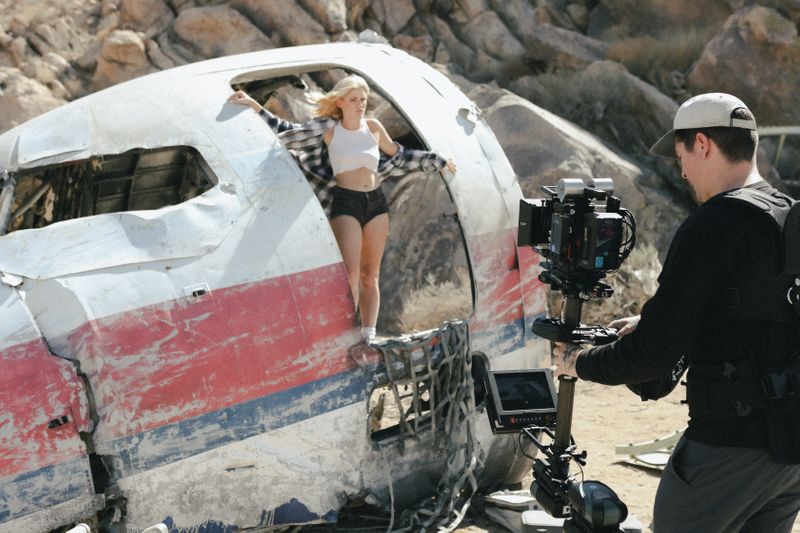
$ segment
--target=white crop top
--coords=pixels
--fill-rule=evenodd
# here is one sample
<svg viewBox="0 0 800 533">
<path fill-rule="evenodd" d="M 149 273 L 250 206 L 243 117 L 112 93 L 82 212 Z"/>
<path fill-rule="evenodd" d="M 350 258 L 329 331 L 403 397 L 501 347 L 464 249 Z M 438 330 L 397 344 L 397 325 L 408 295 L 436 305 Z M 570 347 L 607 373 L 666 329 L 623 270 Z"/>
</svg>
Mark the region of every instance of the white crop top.
<svg viewBox="0 0 800 533">
<path fill-rule="evenodd" d="M 349 130 L 341 126 L 341 122 L 337 123 L 334 129 L 333 138 L 328 147 L 330 162 L 334 175 L 364 167 L 377 172 L 380 154 L 377 141 L 367 126 L 366 121 L 362 120 L 361 127 L 357 130 Z"/>
</svg>

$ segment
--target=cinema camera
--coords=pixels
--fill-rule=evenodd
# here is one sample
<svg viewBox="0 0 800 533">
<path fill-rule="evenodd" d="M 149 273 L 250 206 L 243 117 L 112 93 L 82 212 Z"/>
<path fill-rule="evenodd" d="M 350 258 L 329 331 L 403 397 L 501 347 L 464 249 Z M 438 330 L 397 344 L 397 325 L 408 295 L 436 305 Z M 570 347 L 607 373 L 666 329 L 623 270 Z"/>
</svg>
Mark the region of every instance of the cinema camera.
<svg viewBox="0 0 800 533">
<path fill-rule="evenodd" d="M 606 274 L 618 269 L 633 248 L 635 241 L 635 220 L 630 212 L 620 207 L 620 200 L 613 196 L 614 183 L 609 179 L 596 179 L 588 186 L 580 179 L 561 179 L 556 187 L 548 186 L 543 187 L 549 198 L 520 200 L 518 246 L 530 246 L 545 258 L 539 280 L 567 296 L 575 295 L 581 301 L 587 301 L 593 297 L 605 298 L 614 294 L 611 286 L 603 281 Z M 549 340 L 566 342 L 603 344 L 616 340 L 616 332 L 597 326 L 570 327 L 561 320 L 553 318 L 538 320 L 534 327 L 534 333 Z M 594 203 L 605 199 L 605 207 Z"/>
<path fill-rule="evenodd" d="M 588 326 L 580 323 L 582 303 L 594 297 L 605 298 L 613 294 L 613 288 L 603 280 L 607 274 L 616 270 L 630 253 L 635 243 L 635 220 L 630 212 L 620 207 L 620 200 L 613 196 L 613 180 L 596 178 L 587 186 L 581 179 L 561 179 L 556 187 L 542 187 L 549 197 L 542 199 L 524 199 L 520 201 L 518 246 L 530 246 L 544 258 L 539 280 L 564 295 L 560 317 L 537 318 L 533 326 L 533 333 L 552 341 L 595 344 L 605 344 L 617 339 L 616 331 L 598 325 Z M 547 513 L 555 517 L 564 518 L 564 532 L 618 532 L 627 515 L 627 508 L 610 487 L 598 481 L 588 480 L 579 481 L 568 471 L 571 460 L 583 467 L 586 463 L 586 452 L 578 452 L 571 431 L 575 378 L 560 376 L 554 417 L 548 391 L 552 391 L 552 375 L 549 369 L 518 371 L 486 371 L 487 410 L 494 433 L 516 432 L 536 445 L 544 457 L 534 458 L 532 494 Z M 530 379 L 530 386 L 520 387 L 520 380 Z M 543 435 L 551 440 L 550 445 L 542 441 Z M 503 390 L 512 386 L 514 391 Z"/>
</svg>

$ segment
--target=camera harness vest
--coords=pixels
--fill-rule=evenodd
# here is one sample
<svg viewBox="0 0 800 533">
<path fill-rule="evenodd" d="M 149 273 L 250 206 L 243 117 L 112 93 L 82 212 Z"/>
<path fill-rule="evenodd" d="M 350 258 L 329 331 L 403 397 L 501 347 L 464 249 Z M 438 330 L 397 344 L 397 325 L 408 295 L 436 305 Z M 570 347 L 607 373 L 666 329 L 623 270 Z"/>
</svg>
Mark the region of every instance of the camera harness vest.
<svg viewBox="0 0 800 533">
<path fill-rule="evenodd" d="M 770 217 L 780 238 L 780 273 L 775 272 L 776 262 L 766 258 L 753 270 L 739 277 L 737 285 L 725 288 L 720 303 L 724 308 L 724 316 L 731 320 L 764 321 L 787 325 L 800 331 L 800 203 L 779 192 L 767 193 L 750 188 L 741 188 L 727 193 L 715 201 L 738 202 Z M 764 410 L 768 419 L 774 415 L 788 417 L 792 426 L 800 425 L 800 361 L 795 353 L 779 362 L 771 361 L 766 369 L 763 361 L 754 354 L 742 360 L 735 360 L 715 365 L 691 365 L 691 376 L 687 388 L 687 398 L 691 416 L 706 419 L 729 419 L 748 415 L 754 411 Z M 783 449 L 778 458 L 784 463 L 788 454 L 789 462 L 800 461 L 800 429 L 796 429 L 790 441 L 778 446 Z M 773 453 L 774 436 L 770 435 L 770 448 Z"/>
</svg>

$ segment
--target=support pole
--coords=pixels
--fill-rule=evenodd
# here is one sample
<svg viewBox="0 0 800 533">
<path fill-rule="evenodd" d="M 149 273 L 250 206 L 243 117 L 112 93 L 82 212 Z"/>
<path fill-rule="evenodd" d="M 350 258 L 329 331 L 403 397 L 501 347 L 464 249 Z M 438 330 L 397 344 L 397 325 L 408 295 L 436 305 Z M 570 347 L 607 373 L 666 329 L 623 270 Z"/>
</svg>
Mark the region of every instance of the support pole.
<svg viewBox="0 0 800 533">
<path fill-rule="evenodd" d="M 556 419 L 555 437 L 552 446 L 554 458 L 556 458 L 566 451 L 571 442 L 571 429 L 573 413 L 575 383 L 578 379 L 568 376 L 559 376 L 558 401 Z M 572 330 L 580 325 L 580 319 L 583 301 L 576 295 L 566 295 L 562 308 L 562 320 L 564 328 Z M 555 460 L 553 466 L 554 473 L 562 479 L 567 479 L 569 465 L 568 461 L 561 461 Z"/>
</svg>

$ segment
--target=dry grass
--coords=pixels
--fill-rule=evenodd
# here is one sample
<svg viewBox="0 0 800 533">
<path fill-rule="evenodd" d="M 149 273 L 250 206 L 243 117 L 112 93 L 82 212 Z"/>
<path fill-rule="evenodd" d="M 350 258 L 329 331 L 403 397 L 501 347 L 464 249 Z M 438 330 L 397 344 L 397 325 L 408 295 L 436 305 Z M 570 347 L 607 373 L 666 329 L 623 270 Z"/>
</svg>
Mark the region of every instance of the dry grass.
<svg viewBox="0 0 800 533">
<path fill-rule="evenodd" d="M 634 75 L 656 87 L 665 94 L 674 96 L 683 89 L 683 76 L 700 56 L 710 37 L 709 30 L 700 30 L 692 28 L 657 37 L 649 36 L 634 36 L 617 41 L 609 47 L 608 58 L 621 63 Z"/>
<path fill-rule="evenodd" d="M 472 311 L 470 284 L 470 277 L 466 268 L 456 268 L 453 273 L 453 279 L 441 283 L 437 283 L 433 274 L 426 276 L 426 284 L 412 293 L 405 302 L 399 319 L 400 330 L 406 332 L 425 330 L 440 325 L 445 321 L 457 318 L 462 319 L 469 317 Z"/>
</svg>

